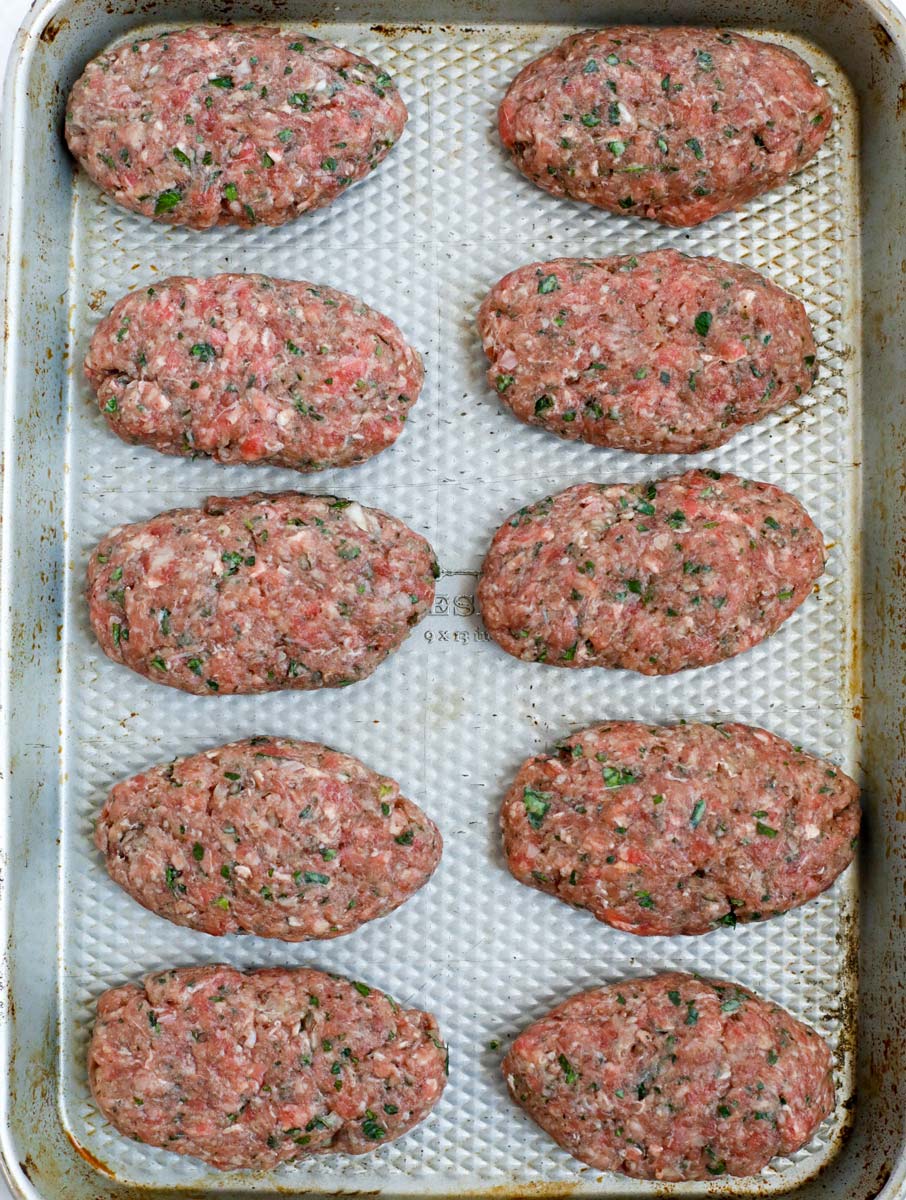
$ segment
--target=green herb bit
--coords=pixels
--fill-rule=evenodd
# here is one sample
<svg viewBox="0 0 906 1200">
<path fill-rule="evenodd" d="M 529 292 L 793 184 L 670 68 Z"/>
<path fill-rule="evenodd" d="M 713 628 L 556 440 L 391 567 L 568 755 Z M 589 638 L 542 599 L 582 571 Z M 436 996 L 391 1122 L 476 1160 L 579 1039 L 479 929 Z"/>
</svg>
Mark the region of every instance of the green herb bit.
<svg viewBox="0 0 906 1200">
<path fill-rule="evenodd" d="M 523 793 L 523 800 L 528 821 L 532 828 L 536 830 L 540 829 L 543 820 L 550 808 L 551 793 L 542 792 L 526 787 Z"/>
<path fill-rule="evenodd" d="M 637 778 L 631 771 L 607 765 L 602 768 L 602 775 L 606 787 L 611 788 L 628 785 L 636 782 Z"/>
<path fill-rule="evenodd" d="M 558 1057 L 559 1064 L 565 1076 L 567 1084 L 571 1086 L 577 1083 L 579 1079 L 579 1075 L 566 1057 L 561 1053 Z"/>
<path fill-rule="evenodd" d="M 159 194 L 156 200 L 154 212 L 157 216 L 170 211 L 180 204 L 183 199 L 183 193 L 178 189 L 167 189 Z"/>
</svg>

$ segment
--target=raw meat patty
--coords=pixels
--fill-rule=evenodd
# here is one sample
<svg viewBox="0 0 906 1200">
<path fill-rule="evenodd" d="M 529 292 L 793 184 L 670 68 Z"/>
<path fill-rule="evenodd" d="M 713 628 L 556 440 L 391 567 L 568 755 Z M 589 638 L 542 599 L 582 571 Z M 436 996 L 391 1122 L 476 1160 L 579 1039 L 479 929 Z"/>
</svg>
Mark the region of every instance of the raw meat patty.
<svg viewBox="0 0 906 1200">
<path fill-rule="evenodd" d="M 316 970 L 277 968 L 242 973 L 225 964 L 174 969 L 150 974 L 140 983 L 113 988 L 102 995 L 88 1053 L 89 1083 L 100 1110 L 119 1132 L 144 1143 L 202 1159 L 219 1169 L 268 1169 L 288 1161 L 323 1152 L 365 1153 L 401 1136 L 427 1117 L 445 1086 L 446 1050 L 433 1015 L 419 1010 L 405 1010 L 377 989 Z"/>
<path fill-rule="evenodd" d="M 398 783 L 373 771 L 354 758 L 318 744 L 277 738 L 255 737 L 158 766 L 114 786 L 96 824 L 95 840 L 112 878 L 146 908 L 170 920 L 212 934 L 244 932 L 291 941 L 333 938 L 395 910 L 426 882 L 440 861 L 442 842 L 437 826 L 413 803 L 400 795 Z"/>
<path fill-rule="evenodd" d="M 394 517 L 348 500 L 290 492 L 229 498 L 209 497 L 203 508 L 170 510 L 142 523 L 116 528 L 101 541 L 89 560 L 87 591 L 91 624 L 105 654 L 158 683 L 203 695 L 344 686 L 367 677 L 400 643 L 431 607 L 438 568 L 428 542 Z"/>
<path fill-rule="evenodd" d="M 802 904 L 827 889 L 852 860 L 860 821 L 858 786 L 843 771 L 764 730 L 739 724 L 655 726 L 632 722 L 607 722 L 574 734 L 559 743 L 555 755 L 538 755 L 524 762 L 504 800 L 500 817 L 508 868 L 519 881 L 591 912 L 598 919 L 624 931 L 644 935 L 702 934 L 716 926 L 763 919 Z"/>
<path fill-rule="evenodd" d="M 200 229 L 220 224 L 279 225 L 327 204 L 376 167 L 399 138 L 408 117 L 391 78 L 379 66 L 351 52 L 303 34 L 283 33 L 277 27 L 201 26 L 128 42 L 93 59 L 70 91 L 64 132 L 71 152 L 95 183 L 119 204 L 148 217 Z"/>
<path fill-rule="evenodd" d="M 658 481 L 635 484 L 580 484 L 517 511 L 495 534 L 481 572 L 477 597 L 487 630 L 507 652 L 521 659 L 572 668 L 602 666 L 660 675 L 719 662 L 748 649 L 775 632 L 809 594 L 824 568 L 824 540 L 798 500 L 774 486 L 708 470 L 694 470 Z"/>
<path fill-rule="evenodd" d="M 612 212 L 652 218 L 671 226 L 694 226 L 778 186 L 809 162 L 823 143 L 833 119 L 829 95 L 815 81 L 807 64 L 792 51 L 725 30 L 623 26 L 585 32 L 572 36 L 522 69 L 511 84 L 499 109 L 499 135 L 521 172 L 552 194 L 589 202 Z"/>
<path fill-rule="evenodd" d="M 756 1175 L 774 1156 L 791 1154 L 808 1142 L 835 1105 L 830 1048 L 819 1034 L 781 1008 L 736 985 L 672 972 L 606 986 L 572 997 L 524 1031 L 514 1042 L 502 1066 L 512 1097 L 563 1149 L 594 1167 L 644 1179 L 706 1180 L 723 1175 Z"/>
<path fill-rule="evenodd" d="M 481 306 L 477 324 L 490 365 L 487 377 L 503 401 L 520 419 L 569 439 L 644 453 L 689 453 L 720 446 L 741 429 L 807 392 L 814 380 L 816 349 L 803 303 L 751 269 L 710 257 L 689 257 L 671 249 L 595 260 L 563 259 L 521 267 L 498 281 Z"/>
<path fill-rule="evenodd" d="M 420 393 L 424 374 L 420 359 L 391 320 L 350 295 L 325 286 L 252 275 L 225 274 L 206 278 L 174 277 L 121 298 L 94 333 L 85 362 L 85 373 L 111 429 L 126 442 L 146 445 L 167 454 L 190 457 L 208 456 L 224 463 L 265 463 L 308 471 L 359 464 L 392 444 L 402 431 L 409 409 Z"/>
</svg>

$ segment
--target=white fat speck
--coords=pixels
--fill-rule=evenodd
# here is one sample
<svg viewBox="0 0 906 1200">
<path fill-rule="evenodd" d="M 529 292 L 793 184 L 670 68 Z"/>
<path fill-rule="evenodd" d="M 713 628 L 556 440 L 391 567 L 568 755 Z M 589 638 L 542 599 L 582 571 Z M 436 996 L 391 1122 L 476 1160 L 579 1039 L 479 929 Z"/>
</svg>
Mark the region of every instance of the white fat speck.
<svg viewBox="0 0 906 1200">
<path fill-rule="evenodd" d="M 170 547 L 159 547 L 152 552 L 149 561 L 149 568 L 145 582 L 148 587 L 155 589 L 163 584 L 162 573 L 175 557 L 175 551 Z"/>
<path fill-rule="evenodd" d="M 312 90 L 317 93 L 327 90 L 328 84 L 327 79 L 322 79 L 317 82 Z"/>
<path fill-rule="evenodd" d="M 257 1034 L 255 1029 L 253 1026 L 245 1040 L 245 1045 L 249 1048 L 254 1047 L 257 1041 Z"/>
<path fill-rule="evenodd" d="M 282 429 L 286 429 L 290 424 L 293 418 L 293 410 L 288 408 L 277 413 L 275 420 L 277 425 Z"/>
<path fill-rule="evenodd" d="M 634 119 L 632 111 L 626 107 L 624 103 L 620 102 L 618 104 L 621 122 L 634 123 Z"/>
<path fill-rule="evenodd" d="M 821 831 L 817 825 L 809 824 L 803 828 L 803 833 L 806 839 L 811 840 L 820 837 Z"/>
<path fill-rule="evenodd" d="M 252 872 L 249 867 L 238 863 L 233 869 L 236 876 L 245 879 L 251 877 Z"/>
<path fill-rule="evenodd" d="M 346 508 L 346 514 L 352 523 L 361 530 L 368 533 L 377 532 L 379 526 L 375 517 L 365 511 L 359 503 L 354 502 Z"/>
</svg>

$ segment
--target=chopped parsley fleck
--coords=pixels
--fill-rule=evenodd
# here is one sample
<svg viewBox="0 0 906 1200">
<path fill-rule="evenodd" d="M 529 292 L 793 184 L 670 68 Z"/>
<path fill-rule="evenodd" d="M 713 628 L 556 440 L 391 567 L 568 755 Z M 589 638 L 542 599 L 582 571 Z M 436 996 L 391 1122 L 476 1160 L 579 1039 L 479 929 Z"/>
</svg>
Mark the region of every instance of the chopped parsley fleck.
<svg viewBox="0 0 906 1200">
<path fill-rule="evenodd" d="M 693 153 L 696 159 L 701 160 L 704 158 L 704 153 L 700 143 L 696 138 L 690 138 L 686 140 L 685 144 Z"/>
<path fill-rule="evenodd" d="M 558 1058 L 559 1064 L 565 1076 L 568 1085 L 572 1085 L 578 1082 L 579 1075 L 566 1057 L 561 1053 Z"/>
<path fill-rule="evenodd" d="M 362 1130 L 366 1138 L 377 1141 L 383 1138 L 387 1132 L 379 1123 L 375 1115 L 371 1110 L 367 1110 L 365 1114 L 366 1118 L 362 1125 Z"/>
<path fill-rule="evenodd" d="M 155 207 L 155 215 L 159 215 L 171 211 L 180 204 L 183 199 L 183 193 L 178 189 L 167 189 L 159 194 L 156 200 Z"/>
<path fill-rule="evenodd" d="M 611 788 L 628 785 L 636 782 L 636 776 L 630 771 L 608 765 L 602 768 L 602 775 L 606 787 Z"/>
<path fill-rule="evenodd" d="M 702 311 L 697 314 L 694 323 L 694 327 L 697 334 L 702 337 L 706 337 L 712 325 L 712 314 L 708 311 Z"/>
<path fill-rule="evenodd" d="M 550 808 L 550 793 L 542 792 L 526 787 L 523 793 L 523 797 L 528 823 L 536 830 L 540 829 L 543 820 Z"/>
</svg>

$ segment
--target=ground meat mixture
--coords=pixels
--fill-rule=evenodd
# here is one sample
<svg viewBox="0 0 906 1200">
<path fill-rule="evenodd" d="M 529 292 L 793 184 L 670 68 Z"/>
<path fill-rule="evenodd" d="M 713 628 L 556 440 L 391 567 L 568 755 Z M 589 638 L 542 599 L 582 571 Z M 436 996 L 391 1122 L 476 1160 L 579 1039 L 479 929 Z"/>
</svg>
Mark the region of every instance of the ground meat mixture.
<svg viewBox="0 0 906 1200">
<path fill-rule="evenodd" d="M 134 292 L 119 300 L 94 333 L 85 362 L 85 373 L 110 428 L 126 442 L 146 445 L 164 453 L 187 457 L 207 456 L 224 463 L 264 463 L 308 471 L 359 464 L 392 444 L 401 433 L 410 408 L 419 395 L 424 375 L 421 360 L 391 320 L 350 295 L 325 286 L 253 275 L 222 274 L 207 278 L 175 277 Z"/>
<path fill-rule="evenodd" d="M 571 668 L 598 666 L 629 669 L 653 676 L 720 662 L 752 647 L 776 631 L 810 593 L 824 569 L 824 540 L 798 500 L 774 486 L 708 470 L 693 470 L 681 475 L 641 484 L 580 484 L 517 511 L 495 534 L 481 572 L 477 595 L 486 629 L 505 650 L 517 658 Z"/>
<path fill-rule="evenodd" d="M 701 934 L 719 925 L 730 926 L 783 913 L 825 891 L 853 859 L 860 819 L 858 786 L 837 767 L 764 730 L 737 724 L 655 726 L 632 722 L 609 722 L 575 733 L 558 744 L 555 754 L 533 756 L 522 765 L 504 800 L 500 817 L 508 868 L 519 881 L 591 912 L 598 919 L 626 932 L 643 935 Z"/>
<path fill-rule="evenodd" d="M 346 499 L 289 492 L 229 498 L 210 497 L 201 509 L 175 509 L 138 524 L 119 527 L 105 537 L 89 558 L 87 595 L 91 623 L 102 649 L 110 658 L 159 683 L 204 696 L 344 686 L 365 678 L 394 650 L 432 606 L 438 567 L 428 542 L 393 516 Z"/>
<path fill-rule="evenodd" d="M 432 1014 L 404 1009 L 377 989 L 316 970 L 278 968 L 242 973 L 224 964 L 168 970 L 147 975 L 143 982 L 114 988 L 102 994 L 87 1057 L 91 1090 L 100 1110 L 119 1132 L 146 1144 L 197 1157 L 219 1169 L 268 1169 L 292 1160 L 323 1152 L 363 1154 L 403 1135 L 426 1117 L 444 1090 L 447 1052 Z"/>
<path fill-rule="evenodd" d="M 830 1048 L 818 1034 L 783 1009 L 734 984 L 674 972 L 628 980 L 574 996 L 524 1031 L 514 1042 L 502 1066 L 513 1099 L 565 1150 L 593 1167 L 643 1179 L 684 1181 L 755 1175 L 775 1156 L 791 1154 L 808 1142 L 835 1105 Z"/>
<path fill-rule="evenodd" d="M 554 194 L 587 202 L 613 212 L 655 219 L 670 226 L 694 226 L 778 186 L 809 162 L 823 143 L 832 122 L 831 100 L 799 56 L 781 47 L 716 29 L 624 26 L 589 31 L 572 36 L 524 68 L 511 84 L 499 109 L 499 133 L 519 169 L 536 184 Z"/>
<path fill-rule="evenodd" d="M 261 736 L 230 744 L 151 769 L 118 784 L 110 792 L 96 825 L 95 840 L 112 878 L 146 908 L 174 922 L 213 934 L 244 932 L 291 941 L 333 938 L 393 911 L 426 883 L 441 859 L 442 841 L 436 825 L 413 803 L 400 795 L 398 783 L 373 771 L 354 758 L 314 743 Z"/>
<path fill-rule="evenodd" d="M 328 203 L 375 168 L 400 137 L 408 114 L 390 76 L 381 67 L 353 53 L 304 34 L 284 33 L 275 27 L 223 26 L 192 28 L 129 41 L 92 59 L 70 93 L 64 130 L 70 150 L 94 182 L 120 205 L 154 219 L 201 229 L 220 224 L 279 225 Z"/>
<path fill-rule="evenodd" d="M 520 419 L 568 439 L 644 453 L 690 453 L 722 445 L 738 431 L 808 392 L 816 373 L 816 350 L 808 317 L 800 301 L 751 269 L 710 257 L 689 257 L 671 249 L 595 260 L 563 259 L 521 267 L 497 282 L 481 306 L 477 324 L 490 365 L 488 379 L 502 400 Z"/>
</svg>

